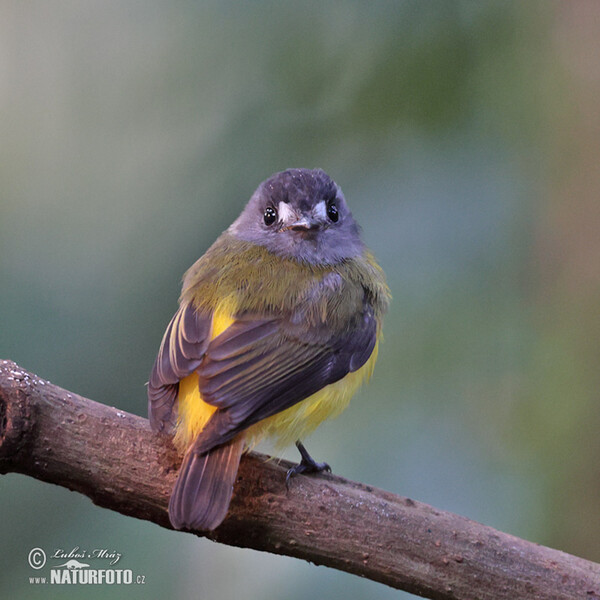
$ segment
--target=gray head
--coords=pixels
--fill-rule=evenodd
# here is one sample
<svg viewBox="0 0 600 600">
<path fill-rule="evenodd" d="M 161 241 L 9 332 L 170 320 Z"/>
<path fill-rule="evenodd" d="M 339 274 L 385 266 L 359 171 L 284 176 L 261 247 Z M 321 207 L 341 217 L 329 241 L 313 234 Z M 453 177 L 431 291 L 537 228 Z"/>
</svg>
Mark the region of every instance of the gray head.
<svg viewBox="0 0 600 600">
<path fill-rule="evenodd" d="M 322 170 L 289 169 L 272 176 L 260 184 L 241 214 L 228 229 L 229 233 L 241 239 L 261 245 L 277 255 L 315 264 L 335 264 L 361 254 L 364 247 L 359 236 L 359 228 L 352 216 L 339 186 Z"/>
</svg>

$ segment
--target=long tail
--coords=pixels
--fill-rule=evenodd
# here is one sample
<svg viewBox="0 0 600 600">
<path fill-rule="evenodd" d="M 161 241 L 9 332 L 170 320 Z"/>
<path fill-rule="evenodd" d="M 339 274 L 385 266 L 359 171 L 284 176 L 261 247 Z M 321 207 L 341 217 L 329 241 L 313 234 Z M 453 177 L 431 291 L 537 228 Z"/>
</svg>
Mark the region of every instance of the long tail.
<svg viewBox="0 0 600 600">
<path fill-rule="evenodd" d="M 203 454 L 194 453 L 195 444 L 190 447 L 186 453 L 169 502 L 169 515 L 171 523 L 176 529 L 214 530 L 224 519 L 228 510 L 244 444 L 244 435 L 238 435 L 234 439 Z"/>
</svg>

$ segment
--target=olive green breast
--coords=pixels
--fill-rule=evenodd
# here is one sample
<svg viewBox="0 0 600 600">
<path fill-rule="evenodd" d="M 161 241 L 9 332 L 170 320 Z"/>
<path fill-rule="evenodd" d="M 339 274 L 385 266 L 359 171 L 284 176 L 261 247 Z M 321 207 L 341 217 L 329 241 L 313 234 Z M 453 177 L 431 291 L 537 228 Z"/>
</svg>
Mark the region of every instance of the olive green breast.
<svg viewBox="0 0 600 600">
<path fill-rule="evenodd" d="M 180 302 L 192 302 L 200 311 L 213 312 L 220 303 L 227 299 L 235 309 L 236 313 L 256 313 L 266 316 L 294 315 L 300 306 L 304 307 L 303 315 L 306 319 L 325 322 L 333 329 L 344 326 L 350 316 L 362 312 L 365 298 L 372 306 L 379 324 L 388 305 L 390 296 L 383 272 L 370 252 L 366 248 L 361 256 L 333 265 L 315 265 L 277 256 L 261 246 L 240 240 L 225 231 L 199 260 L 186 272 Z"/>
</svg>

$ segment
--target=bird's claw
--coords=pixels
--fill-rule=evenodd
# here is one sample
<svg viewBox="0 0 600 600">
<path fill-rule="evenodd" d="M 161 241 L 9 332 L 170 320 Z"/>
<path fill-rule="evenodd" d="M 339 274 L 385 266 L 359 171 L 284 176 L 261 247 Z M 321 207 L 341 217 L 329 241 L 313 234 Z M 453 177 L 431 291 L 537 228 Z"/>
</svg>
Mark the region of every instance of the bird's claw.
<svg viewBox="0 0 600 600">
<path fill-rule="evenodd" d="M 286 488 L 289 488 L 289 482 L 291 478 L 297 475 L 306 473 L 331 472 L 331 468 L 329 464 L 325 462 L 316 462 L 309 454 L 303 444 L 297 440 L 296 445 L 301 455 L 302 459 L 300 463 L 289 469 L 286 474 Z"/>
</svg>

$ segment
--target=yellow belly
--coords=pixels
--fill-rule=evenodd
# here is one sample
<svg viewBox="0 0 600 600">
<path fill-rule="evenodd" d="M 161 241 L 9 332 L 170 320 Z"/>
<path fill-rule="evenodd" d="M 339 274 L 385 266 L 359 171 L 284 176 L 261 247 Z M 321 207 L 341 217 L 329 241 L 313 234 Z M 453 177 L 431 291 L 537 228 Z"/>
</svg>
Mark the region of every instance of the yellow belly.
<svg viewBox="0 0 600 600">
<path fill-rule="evenodd" d="M 283 411 L 252 425 L 247 432 L 246 443 L 250 446 L 267 437 L 275 438 L 277 447 L 286 446 L 309 435 L 323 420 L 338 416 L 347 406 L 351 398 L 362 384 L 371 377 L 378 354 L 378 342 L 369 359 L 361 368 L 338 381 L 325 387 L 304 400 Z M 191 444 L 202 430 L 217 408 L 204 402 L 199 391 L 198 376 L 195 372 L 180 381 L 178 399 L 178 422 L 174 442 L 182 452 Z M 211 331 L 211 339 L 215 338 L 232 324 L 234 319 L 230 315 L 230 311 L 218 310 L 214 314 Z"/>
<path fill-rule="evenodd" d="M 362 384 L 367 382 L 372 375 L 378 352 L 378 344 L 376 344 L 370 358 L 361 368 L 338 381 L 325 387 L 302 401 L 285 410 L 255 424 L 248 429 L 247 445 L 252 445 L 266 437 L 274 437 L 278 448 L 284 447 L 304 438 L 314 431 L 323 420 L 330 418 L 335 418 L 346 408 L 350 400 Z"/>
</svg>

